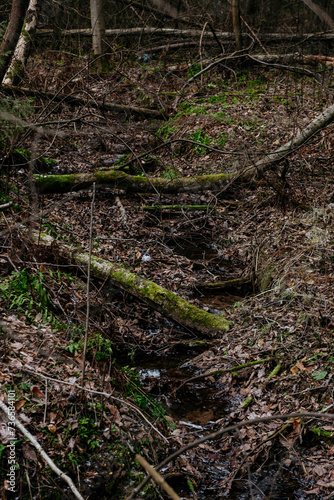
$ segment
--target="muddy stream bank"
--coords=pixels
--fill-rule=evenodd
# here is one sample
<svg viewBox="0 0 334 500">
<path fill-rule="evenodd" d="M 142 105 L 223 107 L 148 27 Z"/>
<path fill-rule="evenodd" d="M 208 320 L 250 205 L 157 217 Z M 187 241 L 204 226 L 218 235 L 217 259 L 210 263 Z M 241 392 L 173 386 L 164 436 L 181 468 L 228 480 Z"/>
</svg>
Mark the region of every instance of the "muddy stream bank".
<svg viewBox="0 0 334 500">
<path fill-rule="evenodd" d="M 200 373 L 199 366 L 203 356 L 210 356 L 210 342 L 185 342 L 175 343 L 172 350 L 166 354 L 137 352 L 130 361 L 129 353 L 120 354 L 118 361 L 122 367 L 126 365 L 135 369 L 144 390 L 160 403 L 168 415 L 188 434 L 191 441 L 199 438 L 229 424 L 244 399 L 237 391 L 212 377 L 199 379 L 191 382 L 185 382 Z M 284 454 L 278 449 L 276 454 L 265 462 L 265 466 L 255 473 L 250 473 L 248 479 L 236 479 L 231 491 L 227 492 L 219 484 L 233 472 L 233 464 L 227 459 L 217 443 L 209 442 L 199 454 L 187 453 L 187 456 L 202 473 L 205 469 L 205 482 L 202 477 L 198 479 L 198 486 L 195 490 L 197 499 L 209 499 L 225 498 L 229 500 L 250 499 L 262 500 L 266 498 L 281 500 L 303 499 L 303 489 L 307 485 L 297 479 L 294 471 L 285 465 Z M 175 253 L 187 257 L 194 267 L 218 271 L 227 281 L 239 276 L 243 268 L 221 258 L 217 249 L 202 241 L 190 239 L 186 241 L 174 241 L 168 242 Z M 192 296 L 199 300 L 209 311 L 215 314 L 225 311 L 251 294 L 251 287 L 247 285 L 225 290 L 211 290 L 205 286 L 193 289 Z M 162 471 L 165 478 L 182 498 L 190 498 L 186 479 L 180 475 L 170 474 L 168 466 Z M 150 335 L 154 336 L 159 334 L 160 330 L 155 331 L 151 330 Z"/>
</svg>

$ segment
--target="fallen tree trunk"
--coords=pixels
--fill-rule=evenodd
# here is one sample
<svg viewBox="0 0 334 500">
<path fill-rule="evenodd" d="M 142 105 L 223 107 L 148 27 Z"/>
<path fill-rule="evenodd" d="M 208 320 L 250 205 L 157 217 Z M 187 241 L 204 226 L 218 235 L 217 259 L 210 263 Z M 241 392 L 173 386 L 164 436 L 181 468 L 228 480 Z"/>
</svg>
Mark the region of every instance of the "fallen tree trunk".
<svg viewBox="0 0 334 500">
<path fill-rule="evenodd" d="M 102 101 L 95 99 L 91 99 L 79 97 L 72 94 L 45 92 L 39 90 L 35 91 L 27 88 L 21 88 L 13 86 L 6 86 L 1 89 L 6 93 L 15 95 L 19 94 L 27 96 L 36 96 L 48 99 L 57 102 L 66 102 L 70 104 L 74 104 L 80 106 L 88 106 L 97 109 L 113 112 L 123 113 L 128 116 L 134 114 L 156 118 L 163 118 L 163 110 L 159 110 L 144 108 L 136 106 L 115 104 L 106 101 Z"/>
<path fill-rule="evenodd" d="M 35 181 L 35 185 L 37 192 L 41 194 L 54 193 L 62 193 L 86 189 L 96 182 L 96 187 L 110 187 L 124 190 L 127 192 L 140 192 L 144 193 L 161 192 L 172 194 L 176 194 L 182 192 L 194 192 L 210 190 L 224 187 L 227 182 L 231 180 L 234 174 L 222 174 L 202 175 L 191 177 L 170 179 L 136 176 L 132 176 L 120 171 L 110 170 L 112 171 L 98 171 L 94 173 L 61 175 L 34 175 Z"/>
<path fill-rule="evenodd" d="M 261 172 L 269 166 L 288 156 L 319 131 L 330 124 L 334 119 L 334 103 L 311 122 L 292 139 L 263 159 L 239 172 L 228 174 L 219 174 L 201 175 L 185 178 L 170 179 L 136 176 L 132 176 L 120 171 L 99 171 L 94 173 L 62 175 L 34 175 L 37 193 L 62 193 L 77 190 L 87 189 L 95 182 L 97 186 L 102 186 L 122 189 L 128 192 L 163 192 L 173 194 L 184 192 L 194 192 L 210 190 L 215 191 L 219 190 L 226 191 L 230 185 L 240 178 L 248 182 L 252 180 L 256 174 Z"/>
<path fill-rule="evenodd" d="M 146 27 L 133 27 L 135 28 L 115 29 L 105 29 L 105 36 L 132 36 L 153 35 L 151 34 L 175 37 L 176 35 L 187 36 L 200 37 L 203 31 L 199 29 L 180 29 L 168 28 Z M 334 40 L 334 33 L 329 32 L 296 34 L 296 33 L 278 33 L 261 33 L 257 35 L 262 42 L 273 41 L 277 43 L 281 42 L 303 40 L 301 41 L 314 40 Z M 72 29 L 70 30 L 62 30 L 61 35 L 64 36 L 71 36 L 76 35 L 92 37 L 92 29 Z M 220 39 L 235 41 L 235 34 L 231 32 L 221 32 L 217 31 L 216 34 Z M 52 35 L 54 31 L 47 29 L 41 29 L 36 32 L 39 37 Z M 205 34 L 205 38 L 214 38 L 214 35 L 208 31 Z"/>
<path fill-rule="evenodd" d="M 198 331 L 205 335 L 212 337 L 220 333 L 227 331 L 230 324 L 222 315 L 215 315 L 202 310 L 189 303 L 174 293 L 126 269 L 117 263 L 117 265 L 94 256 L 91 256 L 91 271 L 92 275 L 105 279 L 110 279 L 111 283 L 120 288 L 128 292 L 147 303 L 164 315 L 172 319 L 181 325 Z M 36 232 L 31 235 L 35 242 L 49 246 L 58 244 L 60 253 L 68 259 L 77 264 L 87 266 L 89 261 L 89 253 L 80 253 L 76 247 L 60 243 L 50 236 L 46 234 L 40 234 Z"/>
</svg>

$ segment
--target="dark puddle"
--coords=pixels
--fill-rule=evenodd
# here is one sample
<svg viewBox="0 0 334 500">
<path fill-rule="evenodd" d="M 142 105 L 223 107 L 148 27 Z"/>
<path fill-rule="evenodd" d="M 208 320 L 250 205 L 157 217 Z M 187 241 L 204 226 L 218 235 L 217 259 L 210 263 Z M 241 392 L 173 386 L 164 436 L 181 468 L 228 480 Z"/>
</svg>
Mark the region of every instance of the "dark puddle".
<svg viewBox="0 0 334 500">
<path fill-rule="evenodd" d="M 136 370 L 139 375 L 142 386 L 146 391 L 160 401 L 167 413 L 182 424 L 194 429 L 200 430 L 229 414 L 234 406 L 226 396 L 226 392 L 217 386 L 211 387 L 204 381 L 200 383 L 187 383 L 178 390 L 185 380 L 193 376 L 194 370 L 187 363 L 191 356 L 178 354 L 173 357 L 169 355 L 165 357 L 143 357 L 135 359 L 131 364 Z"/>
<path fill-rule="evenodd" d="M 251 474 L 251 481 L 245 480 L 236 480 L 232 489 L 228 496 L 228 500 L 291 500 L 304 499 L 308 498 L 305 493 L 305 489 L 307 489 L 307 483 L 297 479 L 297 470 L 296 475 L 286 467 L 274 462 L 270 466 L 263 468 L 261 474 Z"/>
</svg>

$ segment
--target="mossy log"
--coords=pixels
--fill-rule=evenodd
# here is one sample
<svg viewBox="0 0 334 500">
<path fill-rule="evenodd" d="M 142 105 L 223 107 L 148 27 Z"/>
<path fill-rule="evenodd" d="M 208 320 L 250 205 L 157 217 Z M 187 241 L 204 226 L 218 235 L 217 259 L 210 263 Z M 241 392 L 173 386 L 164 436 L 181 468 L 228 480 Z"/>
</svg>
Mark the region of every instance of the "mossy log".
<svg viewBox="0 0 334 500">
<path fill-rule="evenodd" d="M 151 206 L 142 206 L 141 209 L 145 211 L 199 211 L 203 211 L 210 210 L 210 211 L 214 210 L 214 207 L 209 205 L 153 205 Z"/>
<path fill-rule="evenodd" d="M 62 193 L 87 189 L 95 182 L 97 187 L 110 187 L 124 190 L 127 192 L 147 193 L 162 192 L 172 194 L 176 194 L 182 192 L 194 192 L 219 189 L 227 184 L 235 174 L 223 174 L 199 175 L 190 177 L 170 179 L 138 176 L 132 176 L 120 171 L 111 170 L 109 171 L 99 171 L 91 173 L 60 175 L 34 175 L 36 189 L 38 193 L 42 194 L 53 193 Z"/>
<path fill-rule="evenodd" d="M 176 194 L 182 192 L 194 192 L 210 190 L 215 191 L 219 190 L 224 191 L 237 180 L 242 178 L 243 182 L 252 182 L 257 175 L 266 168 L 282 160 L 298 148 L 319 131 L 330 124 L 334 119 L 334 104 L 326 109 L 289 141 L 271 153 L 267 157 L 248 167 L 241 172 L 213 174 L 207 175 L 198 175 L 190 177 L 170 179 L 138 176 L 133 176 L 120 171 L 98 171 L 94 173 L 62 175 L 34 175 L 37 193 L 62 193 L 70 191 L 86 189 L 95 183 L 97 187 L 102 186 L 122 189 L 128 192 L 142 192 L 146 193 L 157 192 L 163 192 L 171 194 Z"/>
<path fill-rule="evenodd" d="M 128 292 L 147 303 L 155 309 L 183 326 L 196 330 L 205 335 L 212 337 L 220 333 L 227 331 L 230 324 L 222 315 L 215 315 L 202 310 L 189 303 L 174 293 L 132 272 L 120 265 L 109 262 L 95 256 L 91 256 L 91 271 L 92 275 L 105 279 L 109 279 L 112 284 Z M 50 236 L 46 234 L 33 233 L 33 237 L 34 241 L 48 246 L 57 245 L 60 253 L 68 259 L 76 264 L 88 266 L 89 258 L 89 253 L 80 252 L 75 246 L 61 243 Z"/>
<path fill-rule="evenodd" d="M 252 280 L 250 276 L 235 278 L 219 282 L 212 282 L 204 283 L 198 282 L 193 285 L 195 289 L 206 291 L 219 291 L 229 289 L 236 289 L 244 286 L 244 287 L 252 285 Z"/>
</svg>

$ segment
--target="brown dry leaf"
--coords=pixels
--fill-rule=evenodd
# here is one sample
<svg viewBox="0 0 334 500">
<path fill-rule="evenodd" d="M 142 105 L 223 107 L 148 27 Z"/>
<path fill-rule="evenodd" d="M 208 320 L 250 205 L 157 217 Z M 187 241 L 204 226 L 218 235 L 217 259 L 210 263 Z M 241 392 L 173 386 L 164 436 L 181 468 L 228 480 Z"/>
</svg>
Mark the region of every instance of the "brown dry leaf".
<svg viewBox="0 0 334 500">
<path fill-rule="evenodd" d="M 305 371 L 305 368 L 302 362 L 301 361 L 297 361 L 295 365 L 289 370 L 294 374 L 298 373 L 300 371 Z"/>
<path fill-rule="evenodd" d="M 15 407 L 16 411 L 19 411 L 26 403 L 27 402 L 26 399 L 21 399 L 17 401 L 15 401 Z"/>
<path fill-rule="evenodd" d="M 23 448 L 23 453 L 25 458 L 36 463 L 38 462 L 37 456 L 33 448 L 28 444 L 24 444 L 22 448 Z"/>
<path fill-rule="evenodd" d="M 43 398 L 45 397 L 43 393 L 41 391 L 38 386 L 34 386 L 30 389 L 32 390 L 34 396 L 39 398 Z"/>
<path fill-rule="evenodd" d="M 113 422 L 114 422 L 119 425 L 122 423 L 120 414 L 116 406 L 112 405 L 106 405 L 110 411 L 113 417 Z"/>
<path fill-rule="evenodd" d="M 55 424 L 50 424 L 47 426 L 49 431 L 53 434 L 56 432 L 57 428 Z"/>
<path fill-rule="evenodd" d="M 313 470 L 318 476 L 322 476 L 327 473 L 326 469 L 320 465 L 315 465 L 315 468 L 314 466 Z"/>
</svg>

